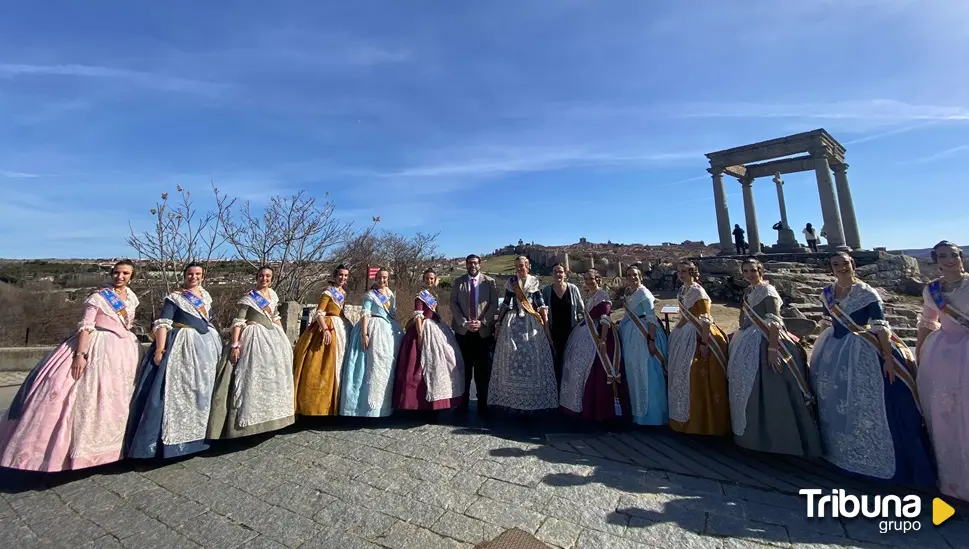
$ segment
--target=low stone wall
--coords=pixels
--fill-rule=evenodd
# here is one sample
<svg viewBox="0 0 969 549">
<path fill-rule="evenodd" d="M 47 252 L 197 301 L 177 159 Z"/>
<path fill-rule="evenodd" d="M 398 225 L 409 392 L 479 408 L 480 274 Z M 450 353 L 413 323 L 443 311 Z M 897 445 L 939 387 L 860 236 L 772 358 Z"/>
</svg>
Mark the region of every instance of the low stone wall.
<svg viewBox="0 0 969 549">
<path fill-rule="evenodd" d="M 27 371 L 31 370 L 52 351 L 58 346 L 15 347 L 0 348 L 0 371 Z M 149 343 L 141 343 L 141 352 L 144 353 L 150 345 Z"/>
</svg>

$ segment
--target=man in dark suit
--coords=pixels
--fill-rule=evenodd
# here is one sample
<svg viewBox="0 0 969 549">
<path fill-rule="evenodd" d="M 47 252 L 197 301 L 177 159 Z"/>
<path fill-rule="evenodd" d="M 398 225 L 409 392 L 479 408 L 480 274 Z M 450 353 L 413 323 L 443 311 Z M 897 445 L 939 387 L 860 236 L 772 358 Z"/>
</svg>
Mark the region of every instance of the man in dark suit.
<svg viewBox="0 0 969 549">
<path fill-rule="evenodd" d="M 465 366 L 465 400 L 457 410 L 462 413 L 467 413 L 470 399 L 470 389 L 473 378 L 476 386 L 479 412 L 483 415 L 488 412 L 487 398 L 491 371 L 490 362 L 490 354 L 495 342 L 494 337 L 495 318 L 497 311 L 498 294 L 495 280 L 480 272 L 480 258 L 472 254 L 466 258 L 467 273 L 453 282 L 450 301 L 452 317 L 451 325 L 456 335 Z"/>
</svg>

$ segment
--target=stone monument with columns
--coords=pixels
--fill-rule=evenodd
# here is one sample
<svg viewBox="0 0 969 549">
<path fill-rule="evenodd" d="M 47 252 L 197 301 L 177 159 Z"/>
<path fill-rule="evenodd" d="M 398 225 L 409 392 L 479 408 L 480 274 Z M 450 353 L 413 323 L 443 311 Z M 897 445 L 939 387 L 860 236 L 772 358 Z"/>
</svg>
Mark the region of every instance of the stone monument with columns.
<svg viewBox="0 0 969 549">
<path fill-rule="evenodd" d="M 822 128 L 811 131 L 706 154 L 710 164 L 709 172 L 713 179 L 713 195 L 716 212 L 718 233 L 722 254 L 729 255 L 734 249 L 730 221 L 723 180 L 725 174 L 738 180 L 742 187 L 746 224 L 746 236 L 752 253 L 760 253 L 761 244 L 752 189 L 755 179 L 773 175 L 777 190 L 781 221 L 777 251 L 789 252 L 800 248 L 787 221 L 786 206 L 784 202 L 781 174 L 815 170 L 822 214 L 829 250 L 861 250 L 862 246 L 846 172 L 848 165 L 845 161 L 845 148 Z"/>
<path fill-rule="evenodd" d="M 777 244 L 771 247 L 770 251 L 780 253 L 805 252 L 806 250 L 803 246 L 798 243 L 794 232 L 789 225 L 787 214 L 783 188 L 784 182 L 779 172 L 775 172 L 773 179 L 776 187 L 781 219 L 774 227 L 778 232 L 778 239 Z"/>
</svg>

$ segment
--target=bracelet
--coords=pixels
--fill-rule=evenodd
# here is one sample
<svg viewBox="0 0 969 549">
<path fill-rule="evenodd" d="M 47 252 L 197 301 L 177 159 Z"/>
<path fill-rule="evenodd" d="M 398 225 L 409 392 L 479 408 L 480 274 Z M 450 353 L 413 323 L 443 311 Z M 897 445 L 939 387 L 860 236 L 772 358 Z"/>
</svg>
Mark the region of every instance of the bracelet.
<svg viewBox="0 0 969 549">
<path fill-rule="evenodd" d="M 239 349 L 241 346 L 239 342 L 236 342 L 231 345 L 232 350 L 233 349 Z"/>
</svg>

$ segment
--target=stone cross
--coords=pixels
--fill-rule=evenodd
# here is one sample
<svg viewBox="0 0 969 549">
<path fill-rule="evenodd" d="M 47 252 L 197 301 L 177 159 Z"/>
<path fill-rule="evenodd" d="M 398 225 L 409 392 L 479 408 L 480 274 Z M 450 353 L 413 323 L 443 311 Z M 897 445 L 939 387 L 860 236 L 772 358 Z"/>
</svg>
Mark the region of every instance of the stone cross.
<svg viewBox="0 0 969 549">
<path fill-rule="evenodd" d="M 790 227 L 788 220 L 786 209 L 786 205 L 784 197 L 783 186 L 784 182 L 779 171 L 774 174 L 773 181 L 776 185 L 778 200 L 780 211 L 782 227 L 786 229 Z"/>
</svg>

